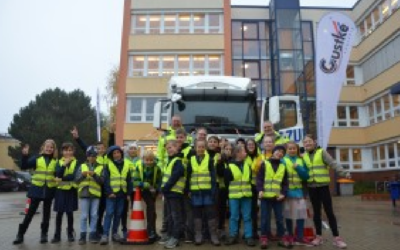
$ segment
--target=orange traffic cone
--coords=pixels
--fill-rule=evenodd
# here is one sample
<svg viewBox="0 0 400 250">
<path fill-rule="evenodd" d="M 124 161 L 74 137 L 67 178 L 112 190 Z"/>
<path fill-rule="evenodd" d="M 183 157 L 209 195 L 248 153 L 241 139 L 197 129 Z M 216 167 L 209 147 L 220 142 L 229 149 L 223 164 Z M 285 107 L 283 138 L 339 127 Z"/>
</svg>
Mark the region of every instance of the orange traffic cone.
<svg viewBox="0 0 400 250">
<path fill-rule="evenodd" d="M 307 207 L 307 219 L 305 220 L 305 224 L 303 233 L 305 238 L 307 238 L 309 240 L 313 240 L 315 237 L 314 229 L 311 223 L 311 214 L 309 209 Z"/>
<path fill-rule="evenodd" d="M 147 230 L 145 224 L 144 212 L 142 204 L 141 192 L 139 188 L 140 187 L 136 187 L 135 195 L 134 197 L 133 208 L 131 214 L 131 218 L 130 227 L 128 232 L 126 241 L 122 241 L 121 243 L 123 244 L 132 245 L 145 245 L 153 243 L 151 242 L 150 242 L 148 237 Z"/>
<path fill-rule="evenodd" d="M 26 199 L 26 204 L 25 208 L 23 212 L 20 212 L 20 215 L 24 215 L 28 214 L 29 208 L 31 203 L 31 199 L 29 198 Z M 39 214 L 38 210 L 37 212 L 36 210 L 35 214 Z"/>
</svg>

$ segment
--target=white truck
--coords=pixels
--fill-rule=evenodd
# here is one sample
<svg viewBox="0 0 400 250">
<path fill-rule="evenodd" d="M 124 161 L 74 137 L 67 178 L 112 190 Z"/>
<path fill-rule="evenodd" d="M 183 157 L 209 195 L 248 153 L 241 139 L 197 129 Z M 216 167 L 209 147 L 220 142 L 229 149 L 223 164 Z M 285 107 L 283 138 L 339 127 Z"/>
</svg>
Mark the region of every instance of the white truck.
<svg viewBox="0 0 400 250">
<path fill-rule="evenodd" d="M 262 125 L 264 120 L 270 120 L 274 125 L 279 127 L 279 132 L 284 135 L 297 142 L 301 142 L 304 134 L 299 98 L 298 96 L 277 96 L 261 100 L 257 98 L 256 89 L 249 78 L 245 78 L 225 76 L 174 76 L 170 79 L 168 91 L 168 98 L 157 101 L 154 107 L 154 115 L 153 126 L 161 130 L 162 116 L 167 116 L 167 124 L 170 124 L 172 116 L 179 115 L 182 119 L 183 125 L 189 134 L 197 127 L 205 127 L 208 131 L 209 136 L 214 135 L 233 141 L 240 137 L 245 139 L 254 137 L 257 132 L 261 132 Z"/>
</svg>

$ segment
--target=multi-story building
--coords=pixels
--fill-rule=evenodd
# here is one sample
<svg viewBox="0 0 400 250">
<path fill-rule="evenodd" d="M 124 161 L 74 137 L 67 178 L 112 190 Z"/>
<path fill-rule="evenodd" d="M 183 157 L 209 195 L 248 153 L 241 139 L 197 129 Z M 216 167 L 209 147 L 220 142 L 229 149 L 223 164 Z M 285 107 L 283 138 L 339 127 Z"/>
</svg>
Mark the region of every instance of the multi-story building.
<svg viewBox="0 0 400 250">
<path fill-rule="evenodd" d="M 159 133 L 152 128 L 153 105 L 158 98 L 166 96 L 168 79 L 173 75 L 223 75 L 244 76 L 252 79 L 257 88 L 259 101 L 269 96 L 292 94 L 301 96 L 303 116 L 307 131 L 316 132 L 315 83 L 315 48 L 314 44 L 318 22 L 323 15 L 334 10 L 349 15 L 357 24 L 359 31 L 352 52 L 333 129 L 329 143 L 331 152 L 342 165 L 350 170 L 356 178 L 377 179 L 390 176 L 400 169 L 400 96 L 390 94 L 390 90 L 400 79 L 400 17 L 400 0 L 360 0 L 352 8 L 301 7 L 298 0 L 271 0 L 270 6 L 231 6 L 230 0 L 168 0 L 125 0 L 121 58 L 121 71 L 117 112 L 117 143 L 124 144 L 135 141 L 144 146 L 154 146 Z"/>
</svg>

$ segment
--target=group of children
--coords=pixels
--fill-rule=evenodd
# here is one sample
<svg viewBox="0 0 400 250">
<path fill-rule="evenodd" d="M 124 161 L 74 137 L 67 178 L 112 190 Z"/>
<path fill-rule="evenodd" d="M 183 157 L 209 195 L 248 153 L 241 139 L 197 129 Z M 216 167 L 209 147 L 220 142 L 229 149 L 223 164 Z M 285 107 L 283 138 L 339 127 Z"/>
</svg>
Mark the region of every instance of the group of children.
<svg viewBox="0 0 400 250">
<path fill-rule="evenodd" d="M 108 244 L 110 231 L 114 242 L 126 239 L 128 209 L 134 188 L 141 188 L 143 200 L 146 204 L 147 230 L 151 241 L 157 240 L 167 248 L 171 249 L 179 245 L 181 239 L 199 245 L 208 240 L 215 246 L 219 246 L 222 239 L 228 246 L 239 242 L 240 236 L 241 218 L 243 222 L 243 239 L 248 246 L 255 246 L 258 238 L 262 249 L 267 248 L 270 241 L 277 240 L 280 246 L 289 248 L 295 245 L 319 245 L 323 243 L 322 234 L 321 205 L 324 206 L 334 238 L 333 244 L 340 248 L 345 248 L 346 244 L 339 236 L 329 191 L 329 167 L 334 168 L 341 174 L 345 174 L 326 151 L 316 147 L 316 139 L 307 134 L 303 142 L 306 151 L 301 157 L 298 144 L 291 141 L 275 145 L 276 137 L 264 135 L 260 145 L 253 139 L 244 140 L 240 139 L 234 144 L 215 136 L 204 137 L 208 130 L 201 128 L 197 130 L 198 138 L 191 144 L 184 129 L 178 128 L 162 137 L 167 157 L 160 156 L 156 158 L 152 151 L 144 151 L 143 158 L 139 158 L 136 144 L 129 145 L 125 154 L 120 146 L 111 146 L 106 150 L 102 143 L 87 147 L 79 138 L 75 128 L 73 134 L 79 145 L 86 150 L 87 161 L 79 165 L 74 157 L 75 148 L 72 143 L 64 143 L 61 148 L 62 157 L 58 159 L 56 143 L 52 140 L 45 140 L 38 156 L 28 157 L 29 147 L 23 147 L 22 169 L 33 169 L 32 187 L 28 190 L 28 196 L 31 200 L 31 205 L 23 221 L 20 225 L 14 244 L 21 244 L 24 240 L 24 235 L 40 203 L 43 202 L 43 220 L 41 226 L 41 243 L 47 243 L 51 206 L 54 197 L 54 211 L 57 212 L 55 232 L 52 244 L 61 241 L 62 216 L 66 212 L 68 220 L 67 233 L 68 241 L 74 241 L 73 214 L 78 208 L 78 199 L 81 212 L 79 244 L 86 244 L 88 234 L 92 243 Z M 307 190 L 314 210 L 314 222 L 317 236 L 311 241 L 303 236 L 304 222 L 307 217 L 305 190 Z M 157 236 L 155 224 L 156 220 L 155 201 L 160 192 L 164 201 L 162 237 Z M 271 209 L 275 215 L 277 233 L 273 234 L 271 230 Z M 229 234 L 225 235 L 225 219 L 229 213 Z M 121 237 L 118 232 L 120 222 L 124 236 Z M 260 211 L 260 235 L 257 221 Z M 292 229 L 296 222 L 296 232 Z"/>
</svg>

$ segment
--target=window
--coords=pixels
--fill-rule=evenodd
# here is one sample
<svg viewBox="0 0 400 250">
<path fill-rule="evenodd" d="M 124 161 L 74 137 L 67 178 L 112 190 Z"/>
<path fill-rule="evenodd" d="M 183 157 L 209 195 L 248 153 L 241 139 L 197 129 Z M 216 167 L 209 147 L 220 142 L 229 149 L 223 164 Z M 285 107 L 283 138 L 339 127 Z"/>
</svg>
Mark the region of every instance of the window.
<svg viewBox="0 0 400 250">
<path fill-rule="evenodd" d="M 359 119 L 359 115 L 358 106 L 338 106 L 337 109 L 337 118 L 335 126 L 342 127 L 356 127 L 360 126 Z"/>
<path fill-rule="evenodd" d="M 146 33 L 147 21 L 147 15 L 134 15 L 133 20 L 132 18 L 133 24 L 133 33 L 136 34 L 144 34 Z"/>
<path fill-rule="evenodd" d="M 259 50 L 260 50 L 258 41 L 243 41 L 243 58 L 246 59 L 259 59 Z"/>
<path fill-rule="evenodd" d="M 205 33 L 205 26 L 206 28 L 205 21 L 205 14 L 194 14 L 193 17 L 193 33 Z"/>
<path fill-rule="evenodd" d="M 160 33 L 161 21 L 161 15 L 149 15 L 149 19 L 148 17 L 149 23 L 149 34 L 158 34 Z"/>
<path fill-rule="evenodd" d="M 395 117 L 400 115 L 400 95 L 392 95 L 392 101 L 393 113 L 394 117 Z M 399 156 L 400 158 L 400 155 Z"/>
<path fill-rule="evenodd" d="M 131 57 L 133 58 L 132 72 L 132 76 L 136 77 L 140 77 L 144 76 L 145 66 L 145 57 L 143 56 L 135 56 Z"/>
<path fill-rule="evenodd" d="M 220 14 L 208 14 L 208 32 L 211 33 L 222 33 L 222 29 L 221 20 L 222 15 Z"/>
<path fill-rule="evenodd" d="M 127 100 L 127 122 L 134 123 L 148 122 L 152 122 L 154 117 L 154 104 L 160 99 L 164 97 L 128 97 Z M 167 114 L 163 112 L 162 117 L 162 121 L 166 121 Z"/>
<path fill-rule="evenodd" d="M 390 96 L 388 95 L 384 95 L 382 99 L 383 103 L 383 115 L 385 120 L 390 118 L 391 116 L 391 112 L 390 114 L 391 109 L 390 104 L 391 106 L 390 101 L 391 103 L 390 98 Z"/>
<path fill-rule="evenodd" d="M 244 39 L 258 39 L 258 27 L 257 23 L 243 23 L 243 31 Z"/>
<path fill-rule="evenodd" d="M 148 65 L 148 69 L 147 76 L 159 76 L 161 75 L 160 68 L 160 60 L 159 56 L 149 56 L 147 57 Z"/>
<path fill-rule="evenodd" d="M 194 33 L 198 33 L 202 34 L 207 33 L 223 33 L 222 25 L 223 13 L 152 13 L 150 14 L 133 14 L 132 19 L 132 34 L 163 34 L 180 33 L 185 34 Z"/>
<path fill-rule="evenodd" d="M 191 75 L 223 75 L 223 60 L 221 55 L 196 55 L 151 55 L 147 56 L 143 55 L 134 55 L 129 58 L 130 65 L 129 77 L 166 77 L 176 75 L 188 76 Z"/>
<path fill-rule="evenodd" d="M 339 164 L 345 169 L 355 170 L 359 170 L 362 169 L 362 149 L 360 148 L 337 148 L 336 151 L 336 160 L 337 158 Z"/>
<path fill-rule="evenodd" d="M 391 8 L 389 4 L 389 0 L 384 0 L 382 3 L 381 9 L 382 11 L 382 17 L 383 21 L 387 19 L 390 16 L 391 12 Z"/>
<path fill-rule="evenodd" d="M 350 65 L 347 67 L 346 74 L 346 85 L 353 85 L 351 86 L 355 85 L 354 67 L 355 66 Z"/>
<path fill-rule="evenodd" d="M 368 109 L 369 117 L 370 125 L 372 125 L 376 123 L 375 118 L 374 102 L 372 102 L 368 105 Z"/>
<path fill-rule="evenodd" d="M 379 122 L 383 120 L 382 113 L 382 105 L 380 97 L 379 99 L 375 100 L 374 105 L 375 103 L 375 110 L 377 118 L 377 122 Z"/>
<path fill-rule="evenodd" d="M 191 15 L 188 13 L 181 13 L 177 16 L 179 16 L 178 21 L 179 33 L 190 33 Z"/>
<path fill-rule="evenodd" d="M 164 33 L 168 34 L 169 33 L 175 33 L 176 31 L 177 21 L 177 16 L 174 14 L 168 14 L 164 15 Z"/>
<path fill-rule="evenodd" d="M 244 66 L 245 70 L 245 77 L 251 78 L 254 79 L 258 79 L 259 77 L 259 67 L 258 62 L 245 62 Z"/>
</svg>

